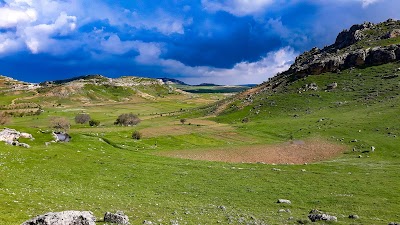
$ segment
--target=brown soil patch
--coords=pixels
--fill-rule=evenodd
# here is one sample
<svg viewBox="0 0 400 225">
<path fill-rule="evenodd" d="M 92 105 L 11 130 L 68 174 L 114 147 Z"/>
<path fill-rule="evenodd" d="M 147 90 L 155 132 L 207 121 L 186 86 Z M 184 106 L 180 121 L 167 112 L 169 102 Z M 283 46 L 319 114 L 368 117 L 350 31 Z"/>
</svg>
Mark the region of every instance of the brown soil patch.
<svg viewBox="0 0 400 225">
<path fill-rule="evenodd" d="M 237 163 L 241 162 L 250 163 L 285 164 L 301 164 L 321 161 L 333 158 L 339 155 L 345 150 L 344 146 L 335 144 L 320 140 L 312 139 L 313 140 L 301 141 L 293 141 L 286 143 L 274 145 L 262 145 L 221 149 L 197 150 L 186 150 L 160 153 L 160 155 L 172 157 L 199 160 L 233 162 Z"/>
</svg>

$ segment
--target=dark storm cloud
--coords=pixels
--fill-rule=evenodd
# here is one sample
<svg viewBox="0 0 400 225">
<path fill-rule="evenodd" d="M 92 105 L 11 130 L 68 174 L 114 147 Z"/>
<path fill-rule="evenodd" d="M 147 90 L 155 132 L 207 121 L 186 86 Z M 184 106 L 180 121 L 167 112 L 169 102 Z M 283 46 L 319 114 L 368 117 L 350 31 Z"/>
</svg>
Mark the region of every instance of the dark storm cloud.
<svg viewBox="0 0 400 225">
<path fill-rule="evenodd" d="M 338 32 L 356 23 L 361 23 L 366 20 L 374 22 L 383 21 L 390 17 L 396 18 L 400 5 L 397 1 L 391 0 L 261 0 L 249 1 L 245 0 L 153 1 L 115 1 L 105 0 L 87 3 L 79 1 L 0 0 L 0 73 L 24 80 L 37 82 L 52 79 L 59 79 L 91 73 L 97 73 L 109 76 L 132 75 L 155 77 L 165 76 L 176 77 L 191 83 L 211 82 L 228 84 L 241 83 L 259 83 L 278 72 L 287 69 L 297 54 L 314 46 L 322 47 L 333 42 Z"/>
</svg>

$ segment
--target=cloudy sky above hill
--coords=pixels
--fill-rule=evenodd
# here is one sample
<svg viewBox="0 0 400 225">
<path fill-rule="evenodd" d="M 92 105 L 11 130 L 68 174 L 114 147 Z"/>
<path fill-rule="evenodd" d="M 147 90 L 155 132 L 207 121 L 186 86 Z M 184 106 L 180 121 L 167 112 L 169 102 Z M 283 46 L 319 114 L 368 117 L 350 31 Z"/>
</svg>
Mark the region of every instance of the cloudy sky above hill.
<svg viewBox="0 0 400 225">
<path fill-rule="evenodd" d="M 259 83 L 281 71 L 286 70 L 298 54 L 315 46 L 322 47 L 335 41 L 337 33 L 353 24 L 366 21 L 380 22 L 390 18 L 399 19 L 400 4 L 399 0 L 167 0 L 163 1 L 147 0 L 127 0 L 123 1 L 103 0 L 90 1 L 68 0 L 0 0 L 0 74 L 31 82 L 60 79 L 89 74 L 101 74 L 111 77 L 129 75 L 176 78 L 194 84 L 199 83 L 236 84 Z"/>
</svg>

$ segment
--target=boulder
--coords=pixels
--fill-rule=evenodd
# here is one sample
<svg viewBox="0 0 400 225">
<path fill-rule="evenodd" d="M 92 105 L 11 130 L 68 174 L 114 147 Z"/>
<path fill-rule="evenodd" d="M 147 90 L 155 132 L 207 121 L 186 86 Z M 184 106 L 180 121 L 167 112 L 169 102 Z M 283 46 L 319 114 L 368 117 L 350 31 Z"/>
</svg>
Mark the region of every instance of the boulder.
<svg viewBox="0 0 400 225">
<path fill-rule="evenodd" d="M 371 49 L 368 55 L 365 60 L 365 63 L 368 65 L 379 65 L 391 62 L 395 60 L 396 60 L 396 55 L 394 50 L 392 50 L 389 48 L 376 47 L 372 49 Z"/>
<path fill-rule="evenodd" d="M 96 218 L 95 217 L 92 212 L 88 211 L 64 211 L 62 212 L 50 212 L 43 215 L 38 216 L 21 224 L 22 225 L 95 225 Z"/>
<path fill-rule="evenodd" d="M 348 68 L 358 66 L 364 65 L 365 63 L 366 56 L 366 52 L 363 50 L 357 50 L 353 52 L 351 52 L 349 53 L 346 58 L 343 65 L 344 68 Z"/>
<path fill-rule="evenodd" d="M 71 140 L 71 136 L 68 134 L 64 132 L 53 132 L 53 136 L 56 142 L 69 142 Z"/>
<path fill-rule="evenodd" d="M 115 213 L 106 212 L 104 216 L 104 222 L 110 223 L 114 223 L 124 225 L 130 225 L 128 216 L 126 216 L 122 211 L 118 211 L 114 214 Z"/>
</svg>

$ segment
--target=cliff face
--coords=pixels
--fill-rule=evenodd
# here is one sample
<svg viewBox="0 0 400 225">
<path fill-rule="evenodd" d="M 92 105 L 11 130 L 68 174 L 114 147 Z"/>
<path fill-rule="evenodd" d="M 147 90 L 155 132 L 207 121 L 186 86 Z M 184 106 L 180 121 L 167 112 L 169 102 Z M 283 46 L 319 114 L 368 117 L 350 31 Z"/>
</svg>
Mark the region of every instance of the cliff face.
<svg viewBox="0 0 400 225">
<path fill-rule="evenodd" d="M 309 51 L 302 54 L 296 58 L 295 62 L 288 71 L 282 74 L 300 76 L 319 74 L 326 72 L 334 72 L 353 67 L 361 67 L 379 65 L 395 61 L 400 60 L 400 21 L 390 19 L 382 23 L 376 24 L 366 22 L 359 25 L 354 25 L 348 30 L 342 31 L 337 37 L 335 43 L 322 49 L 314 48 Z"/>
</svg>

